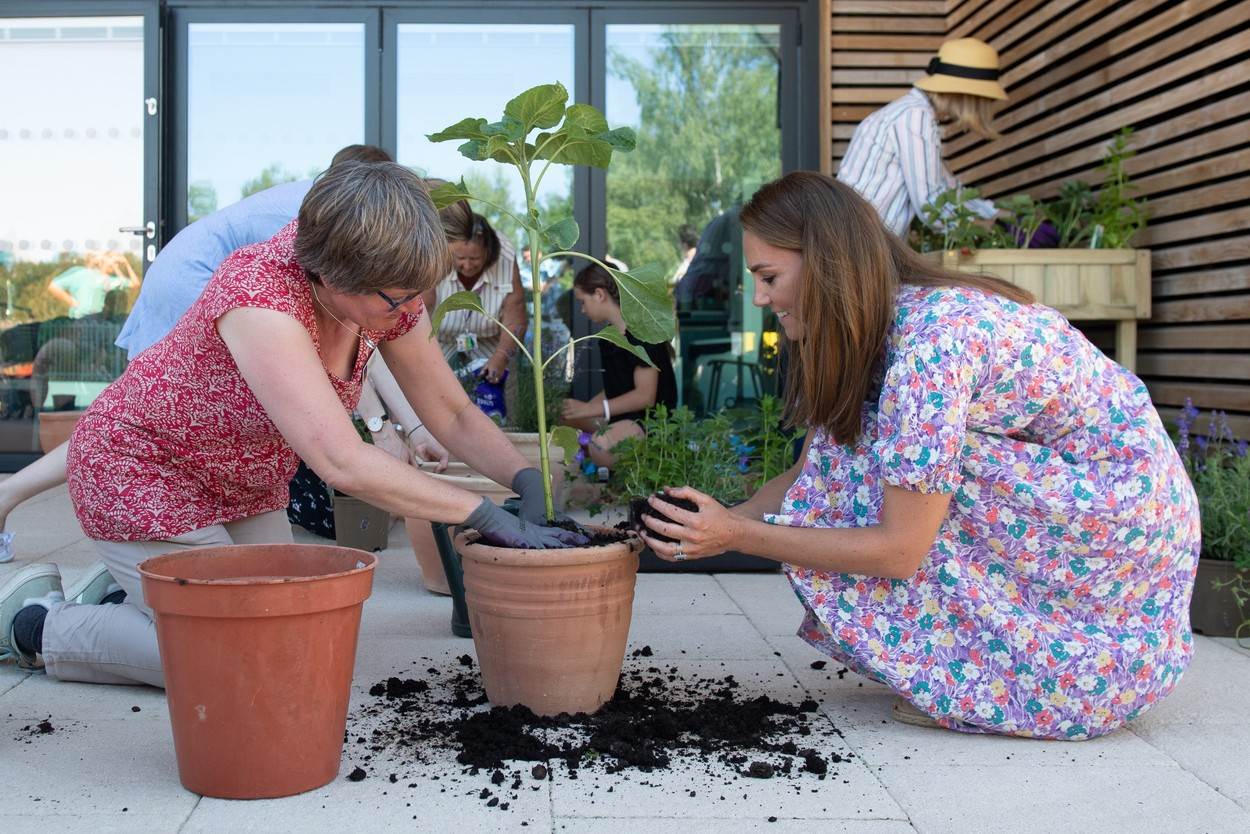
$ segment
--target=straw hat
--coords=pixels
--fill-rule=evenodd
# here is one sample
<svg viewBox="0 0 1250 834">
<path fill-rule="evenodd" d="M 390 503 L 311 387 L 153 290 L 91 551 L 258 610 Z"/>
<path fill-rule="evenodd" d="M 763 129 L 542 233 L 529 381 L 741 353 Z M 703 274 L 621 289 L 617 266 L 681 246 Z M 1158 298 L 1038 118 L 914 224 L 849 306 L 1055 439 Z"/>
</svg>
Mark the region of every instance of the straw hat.
<svg viewBox="0 0 1250 834">
<path fill-rule="evenodd" d="M 997 51 L 989 45 L 975 38 L 962 38 L 948 41 L 942 44 L 936 57 L 931 60 L 926 70 L 927 75 L 915 82 L 915 86 L 925 91 L 939 93 L 961 93 L 1001 100 L 1007 98 L 1007 94 L 999 83 L 999 59 Z"/>
</svg>

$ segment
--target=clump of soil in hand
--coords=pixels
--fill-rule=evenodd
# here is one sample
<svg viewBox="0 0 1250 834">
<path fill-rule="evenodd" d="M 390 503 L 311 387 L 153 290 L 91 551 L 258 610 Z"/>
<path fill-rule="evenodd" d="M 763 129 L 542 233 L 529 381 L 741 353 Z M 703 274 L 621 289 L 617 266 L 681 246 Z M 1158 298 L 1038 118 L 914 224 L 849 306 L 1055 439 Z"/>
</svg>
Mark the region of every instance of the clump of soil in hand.
<svg viewBox="0 0 1250 834">
<path fill-rule="evenodd" d="M 349 736 L 357 738 L 363 760 L 405 771 L 410 779 L 425 778 L 447 783 L 467 782 L 465 794 L 479 797 L 483 803 L 501 810 L 550 776 L 554 765 L 562 763 L 568 779 L 584 769 L 607 773 L 664 771 L 675 767 L 704 769 L 710 780 L 726 786 L 743 778 L 825 779 L 842 756 L 799 747 L 793 739 L 837 732 L 817 711 L 817 704 L 809 699 L 796 704 L 743 692 L 744 686 L 730 674 L 721 678 L 684 678 L 675 667 L 626 667 L 616 695 L 596 713 L 542 717 L 522 706 L 488 707 L 476 668 L 445 664 L 427 666 L 424 678 L 392 677 L 370 688 L 376 700 L 353 715 Z M 644 664 L 653 653 L 639 649 L 632 654 Z M 664 779 L 638 783 L 662 789 Z"/>
<path fill-rule="evenodd" d="M 647 497 L 630 499 L 629 506 L 629 521 L 630 529 L 646 531 L 650 536 L 660 541 L 671 543 L 676 540 L 653 530 L 645 525 L 642 519 L 645 514 L 661 521 L 669 522 L 673 520 L 649 505 Z M 673 497 L 659 491 L 655 496 L 662 500 L 673 505 L 691 512 L 698 512 L 698 505 L 692 500 Z"/>
</svg>

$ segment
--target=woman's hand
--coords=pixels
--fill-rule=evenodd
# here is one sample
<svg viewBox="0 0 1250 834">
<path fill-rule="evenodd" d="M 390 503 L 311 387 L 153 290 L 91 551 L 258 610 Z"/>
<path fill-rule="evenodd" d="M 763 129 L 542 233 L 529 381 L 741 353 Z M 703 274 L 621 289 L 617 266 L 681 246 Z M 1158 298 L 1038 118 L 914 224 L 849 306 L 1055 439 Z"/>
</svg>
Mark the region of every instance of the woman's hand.
<svg viewBox="0 0 1250 834">
<path fill-rule="evenodd" d="M 501 351 L 497 350 L 491 357 L 482 369 L 481 374 L 489 383 L 497 383 L 501 380 L 509 362 L 509 357 Z"/>
<path fill-rule="evenodd" d="M 710 496 L 688 487 L 666 488 L 665 495 L 695 502 L 698 511 L 684 510 L 656 496 L 648 497 L 648 503 L 656 511 L 668 517 L 672 521 L 666 522 L 649 515 L 643 515 L 643 522 L 650 530 L 642 532 L 642 538 L 659 557 L 667 561 L 683 561 L 714 556 L 732 548 L 738 538 L 737 531 L 743 520 Z M 655 532 L 676 539 L 674 543 L 663 542 L 654 537 Z"/>
<path fill-rule="evenodd" d="M 384 419 L 382 428 L 376 432 L 371 432 L 374 445 L 386 452 L 396 459 L 404 463 L 409 463 L 411 459 L 409 449 L 402 438 L 394 429 L 393 424 Z"/>
<path fill-rule="evenodd" d="M 413 462 L 428 461 L 438 462 L 433 472 L 443 472 L 448 468 L 449 456 L 448 450 L 422 425 L 413 429 L 407 436 L 407 446 L 411 450 Z"/>
<path fill-rule="evenodd" d="M 583 420 L 601 415 L 601 410 L 596 410 L 590 403 L 572 398 L 567 398 L 564 403 L 561 410 L 561 417 L 565 420 Z"/>
</svg>

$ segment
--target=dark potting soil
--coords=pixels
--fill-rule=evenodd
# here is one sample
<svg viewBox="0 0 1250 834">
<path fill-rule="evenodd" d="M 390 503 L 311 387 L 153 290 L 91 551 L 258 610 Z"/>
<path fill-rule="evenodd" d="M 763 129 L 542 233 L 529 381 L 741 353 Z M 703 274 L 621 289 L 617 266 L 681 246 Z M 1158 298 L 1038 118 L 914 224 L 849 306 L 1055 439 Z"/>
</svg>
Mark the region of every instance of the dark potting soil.
<svg viewBox="0 0 1250 834">
<path fill-rule="evenodd" d="M 572 531 L 585 536 L 590 540 L 586 546 L 598 546 L 620 542 L 630 537 L 629 531 L 620 530 L 604 530 L 587 528 L 570 519 L 553 521 L 550 526 Z"/>
<path fill-rule="evenodd" d="M 646 530 L 650 536 L 658 540 L 671 543 L 677 540 L 656 532 L 645 526 L 642 518 L 645 514 L 661 521 L 672 522 L 670 518 L 650 506 L 647 497 L 640 497 L 629 500 L 629 528 L 635 530 Z M 692 512 L 698 512 L 698 505 L 690 500 L 673 497 L 660 492 L 655 495 L 667 503 Z"/>
<path fill-rule="evenodd" d="M 521 706 L 489 708 L 476 670 L 456 662 L 426 665 L 424 673 L 409 671 L 376 684 L 369 690 L 376 700 L 353 713 L 348 735 L 358 743 L 346 751 L 379 772 L 398 771 L 404 780 L 423 778 L 453 784 L 466 783 L 466 792 L 504 811 L 519 795 L 551 777 L 553 766 L 562 764 L 567 778 L 576 778 L 580 770 L 614 774 L 654 773 L 676 768 L 702 768 L 710 786 L 725 787 L 740 779 L 826 779 L 842 755 L 817 752 L 809 738 L 836 732 L 809 698 L 796 704 L 744 692 L 745 687 L 730 674 L 720 678 L 684 677 L 675 667 L 637 666 L 653 653 L 645 646 L 628 661 L 615 696 L 596 713 L 542 717 Z M 661 788 L 662 779 L 640 783 Z"/>
</svg>

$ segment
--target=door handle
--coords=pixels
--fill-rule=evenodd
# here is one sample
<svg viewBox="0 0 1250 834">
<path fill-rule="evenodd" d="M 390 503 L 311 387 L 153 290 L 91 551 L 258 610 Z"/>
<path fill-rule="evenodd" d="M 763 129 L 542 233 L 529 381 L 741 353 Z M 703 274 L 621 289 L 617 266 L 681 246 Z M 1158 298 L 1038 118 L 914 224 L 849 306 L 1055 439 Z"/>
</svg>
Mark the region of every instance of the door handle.
<svg viewBox="0 0 1250 834">
<path fill-rule="evenodd" d="M 143 235 L 148 239 L 154 239 L 156 234 L 156 225 L 154 221 L 149 221 L 143 226 L 119 227 L 118 232 L 129 233 L 137 235 Z"/>
</svg>

